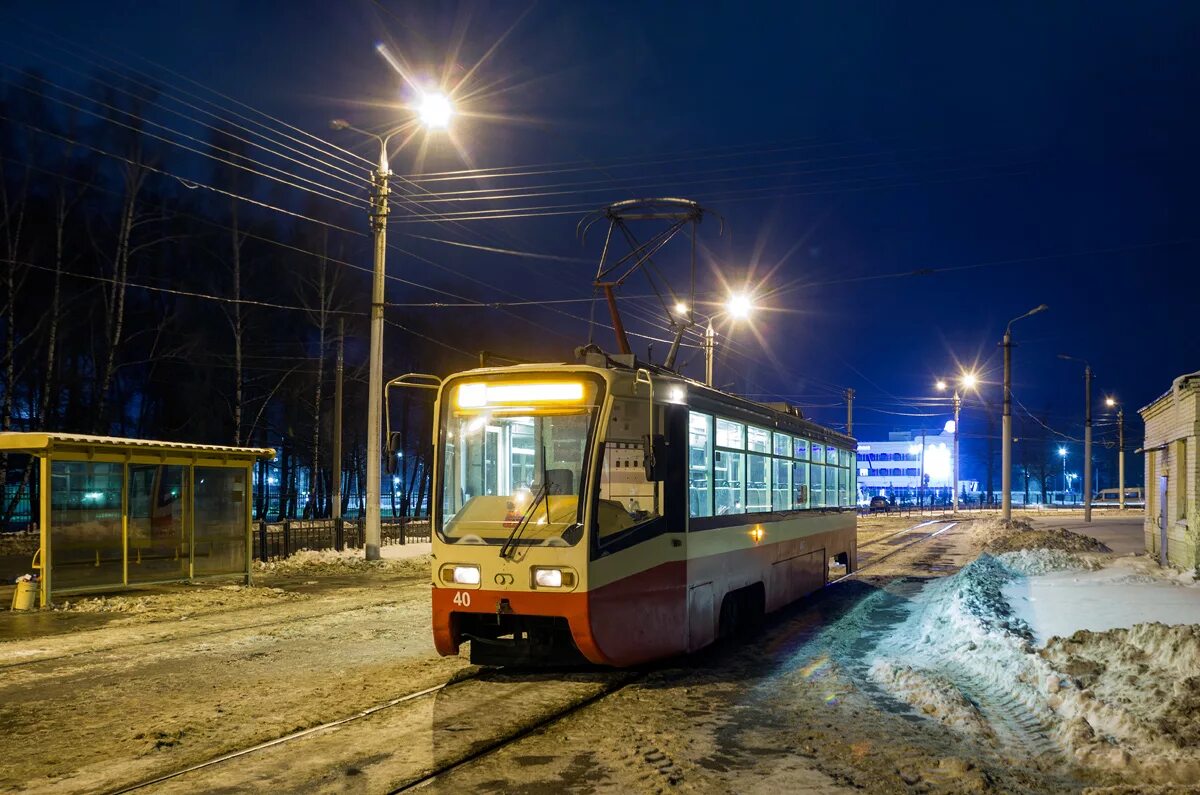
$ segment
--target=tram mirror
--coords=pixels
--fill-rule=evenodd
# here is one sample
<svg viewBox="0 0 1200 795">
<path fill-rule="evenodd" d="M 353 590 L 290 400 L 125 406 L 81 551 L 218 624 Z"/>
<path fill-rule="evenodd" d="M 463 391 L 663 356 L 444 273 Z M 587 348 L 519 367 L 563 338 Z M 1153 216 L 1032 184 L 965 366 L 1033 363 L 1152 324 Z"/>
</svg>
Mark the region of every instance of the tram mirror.
<svg viewBox="0 0 1200 795">
<path fill-rule="evenodd" d="M 643 435 L 643 441 L 644 453 L 643 462 L 647 481 L 654 482 L 665 480 L 667 456 L 665 435 L 661 434 Z"/>
<path fill-rule="evenodd" d="M 387 441 L 385 459 L 385 469 L 388 474 L 395 474 L 398 468 L 398 452 L 400 451 L 402 443 L 402 434 L 399 432 L 394 432 L 387 435 Z"/>
</svg>

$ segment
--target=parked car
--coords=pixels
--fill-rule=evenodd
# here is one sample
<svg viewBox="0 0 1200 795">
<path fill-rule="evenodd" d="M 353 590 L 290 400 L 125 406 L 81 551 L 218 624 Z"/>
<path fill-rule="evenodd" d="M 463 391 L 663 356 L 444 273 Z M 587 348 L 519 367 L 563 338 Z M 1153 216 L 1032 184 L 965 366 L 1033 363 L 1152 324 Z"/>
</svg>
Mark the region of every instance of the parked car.
<svg viewBox="0 0 1200 795">
<path fill-rule="evenodd" d="M 875 496 L 871 498 L 869 505 L 869 512 L 889 512 L 895 509 L 895 504 L 885 496 Z"/>
</svg>

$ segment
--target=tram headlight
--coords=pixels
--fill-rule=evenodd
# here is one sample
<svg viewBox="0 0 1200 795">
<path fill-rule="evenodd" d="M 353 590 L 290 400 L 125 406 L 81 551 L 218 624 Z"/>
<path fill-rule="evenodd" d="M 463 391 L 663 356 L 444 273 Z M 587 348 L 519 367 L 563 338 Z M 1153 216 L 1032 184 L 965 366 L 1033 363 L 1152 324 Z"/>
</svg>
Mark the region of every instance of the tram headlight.
<svg viewBox="0 0 1200 795">
<path fill-rule="evenodd" d="M 472 586 L 478 586 L 481 581 L 480 567 L 474 565 L 454 564 L 447 564 L 441 568 L 440 574 L 442 581 L 448 584 Z"/>
<path fill-rule="evenodd" d="M 575 573 L 569 569 L 549 567 L 534 567 L 532 571 L 532 584 L 534 588 L 547 588 L 558 589 L 573 588 L 576 583 Z"/>
</svg>

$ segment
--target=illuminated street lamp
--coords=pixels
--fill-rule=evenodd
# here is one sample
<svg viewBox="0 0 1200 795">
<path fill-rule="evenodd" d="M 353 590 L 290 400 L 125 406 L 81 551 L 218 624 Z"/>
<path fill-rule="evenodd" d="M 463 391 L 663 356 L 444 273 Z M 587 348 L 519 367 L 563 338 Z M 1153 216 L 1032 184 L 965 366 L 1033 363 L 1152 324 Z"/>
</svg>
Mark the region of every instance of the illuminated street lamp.
<svg viewBox="0 0 1200 795">
<path fill-rule="evenodd" d="M 1064 494 L 1063 499 L 1064 506 L 1065 505 L 1066 495 L 1069 485 L 1068 477 L 1066 467 L 1068 451 L 1065 447 L 1060 446 L 1058 453 L 1062 462 L 1062 474 Z"/>
<path fill-rule="evenodd" d="M 961 405 L 962 400 L 959 391 L 959 385 L 965 390 L 974 390 L 978 382 L 977 376 L 969 371 L 960 375 L 952 397 L 954 412 L 953 469 L 953 512 L 957 514 L 959 502 L 959 480 L 960 476 L 959 463 L 959 425 Z M 939 391 L 945 391 L 948 387 L 947 382 L 940 378 L 935 385 Z"/>
<path fill-rule="evenodd" d="M 376 140 L 380 146 L 378 163 L 372 174 L 372 188 L 369 217 L 374 236 L 374 261 L 371 299 L 368 400 L 366 512 L 364 527 L 365 556 L 368 561 L 380 559 L 381 531 L 381 491 L 383 363 L 383 318 L 386 263 L 386 227 L 388 216 L 389 177 L 388 146 L 393 136 L 411 125 L 402 125 L 382 135 L 358 128 L 343 119 L 335 119 L 330 122 L 331 129 L 353 131 Z M 418 119 L 425 128 L 439 129 L 447 126 L 453 114 L 453 106 L 443 94 L 425 93 L 417 109 Z"/>
<path fill-rule="evenodd" d="M 1114 397 L 1110 396 L 1104 401 L 1108 408 L 1117 407 L 1118 449 L 1118 476 L 1119 498 L 1119 509 L 1123 510 L 1125 506 L 1124 447 L 1123 424 L 1123 408 Z"/>
<path fill-rule="evenodd" d="M 713 376 L 715 341 L 716 332 L 713 324 L 713 320 L 725 314 L 734 320 L 748 320 L 754 309 L 753 299 L 747 293 L 734 293 L 727 301 L 723 310 L 709 316 L 704 341 L 706 368 L 705 384 L 709 386 L 713 386 Z"/>
</svg>

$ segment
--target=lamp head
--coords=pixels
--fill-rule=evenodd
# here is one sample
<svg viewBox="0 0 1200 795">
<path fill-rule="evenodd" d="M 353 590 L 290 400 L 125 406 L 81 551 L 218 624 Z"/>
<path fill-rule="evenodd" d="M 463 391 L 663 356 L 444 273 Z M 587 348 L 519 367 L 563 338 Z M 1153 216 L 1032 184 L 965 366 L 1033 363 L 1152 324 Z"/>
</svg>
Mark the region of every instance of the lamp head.
<svg viewBox="0 0 1200 795">
<path fill-rule="evenodd" d="M 945 391 L 947 388 L 947 384 L 945 380 L 940 379 L 935 382 L 935 388 L 940 391 Z"/>
<path fill-rule="evenodd" d="M 673 310 L 676 315 L 682 317 L 686 316 L 688 312 L 688 305 L 681 301 L 675 303 Z"/>
<path fill-rule="evenodd" d="M 1116 406 L 1117 401 L 1112 396 L 1106 398 L 1105 402 L 1108 407 L 1112 407 Z"/>
<path fill-rule="evenodd" d="M 445 129 L 449 124 L 451 119 L 454 114 L 454 110 L 451 102 L 445 95 L 439 92 L 431 92 L 423 95 L 418 108 L 418 114 L 422 124 L 429 129 Z"/>
<path fill-rule="evenodd" d="M 972 372 L 968 372 L 961 375 L 961 382 L 964 389 L 969 389 L 973 390 L 977 387 L 978 379 L 976 374 Z"/>
<path fill-rule="evenodd" d="M 731 295 L 726 305 L 726 310 L 730 316 L 735 319 L 742 320 L 747 319 L 753 310 L 753 303 L 750 297 L 744 293 L 736 293 Z"/>
<path fill-rule="evenodd" d="M 1067 449 L 1064 447 L 1059 447 L 1058 452 L 1059 456 L 1065 458 L 1067 454 Z"/>
</svg>

